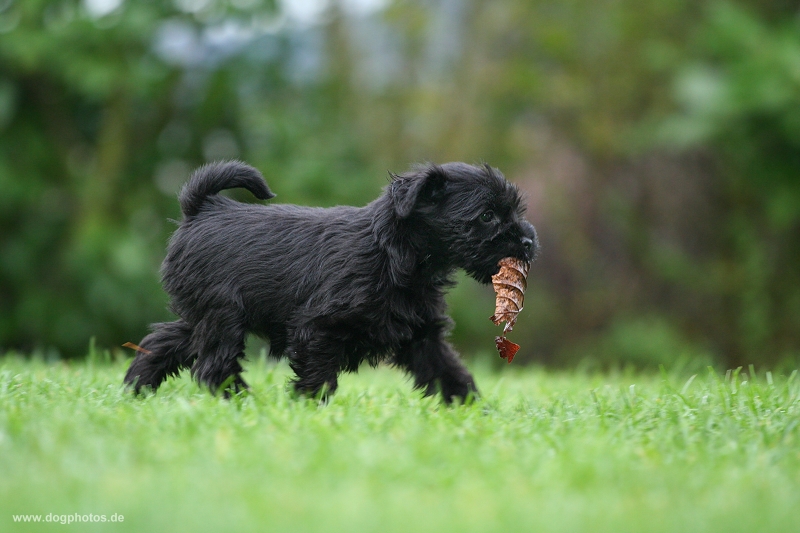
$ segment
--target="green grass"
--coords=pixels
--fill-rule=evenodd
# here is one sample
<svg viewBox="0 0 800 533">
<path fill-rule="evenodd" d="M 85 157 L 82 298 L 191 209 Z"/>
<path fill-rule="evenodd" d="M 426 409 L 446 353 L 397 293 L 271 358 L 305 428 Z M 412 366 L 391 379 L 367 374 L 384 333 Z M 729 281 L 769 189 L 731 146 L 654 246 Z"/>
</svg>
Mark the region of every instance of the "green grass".
<svg viewBox="0 0 800 533">
<path fill-rule="evenodd" d="M 389 368 L 343 377 L 338 393 L 327 406 L 286 394 L 287 368 L 256 361 L 247 366 L 253 394 L 228 401 L 206 394 L 185 376 L 167 383 L 158 394 L 136 399 L 121 391 L 125 362 L 49 363 L 0 357 L 0 531 L 57 531 L 64 525 L 13 523 L 14 514 L 122 514 L 124 523 L 66 525 L 74 531 L 213 531 L 358 532 L 497 531 L 578 532 L 797 531 L 800 526 L 800 380 L 795 375 L 785 376 L 705 373 L 697 376 L 557 373 L 510 365 L 499 372 L 476 369 L 484 399 L 472 405 L 452 408 L 413 392 L 402 374 Z"/>
</svg>

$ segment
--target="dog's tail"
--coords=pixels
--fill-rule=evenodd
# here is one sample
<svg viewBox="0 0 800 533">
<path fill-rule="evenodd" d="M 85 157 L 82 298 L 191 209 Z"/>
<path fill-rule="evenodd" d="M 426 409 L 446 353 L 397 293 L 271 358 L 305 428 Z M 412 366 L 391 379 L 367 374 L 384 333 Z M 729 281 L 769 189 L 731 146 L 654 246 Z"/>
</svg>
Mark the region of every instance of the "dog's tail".
<svg viewBox="0 0 800 533">
<path fill-rule="evenodd" d="M 244 188 L 248 190 L 259 199 L 264 200 L 269 199 L 275 196 L 270 190 L 260 172 L 254 168 L 239 161 L 225 161 L 206 164 L 195 171 L 179 193 L 179 202 L 184 216 L 193 216 L 197 214 L 203 204 L 209 196 L 214 195 L 225 189 L 238 188 Z"/>
</svg>

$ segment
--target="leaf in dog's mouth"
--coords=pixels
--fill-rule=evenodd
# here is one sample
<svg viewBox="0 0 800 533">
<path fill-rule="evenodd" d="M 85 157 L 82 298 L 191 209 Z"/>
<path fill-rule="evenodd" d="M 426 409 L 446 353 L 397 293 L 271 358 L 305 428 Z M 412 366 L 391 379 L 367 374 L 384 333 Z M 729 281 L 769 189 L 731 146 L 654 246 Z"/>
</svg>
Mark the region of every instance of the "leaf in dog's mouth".
<svg viewBox="0 0 800 533">
<path fill-rule="evenodd" d="M 524 293 L 527 287 L 527 276 L 531 263 L 508 256 L 499 262 L 500 269 L 498 273 L 492 276 L 492 281 L 496 296 L 496 302 L 495 313 L 490 318 L 495 325 L 505 322 L 502 335 L 496 338 L 496 346 L 501 357 L 511 363 L 520 346 L 506 339 L 506 335 L 512 330 L 516 322 L 519 312 L 523 309 Z"/>
</svg>

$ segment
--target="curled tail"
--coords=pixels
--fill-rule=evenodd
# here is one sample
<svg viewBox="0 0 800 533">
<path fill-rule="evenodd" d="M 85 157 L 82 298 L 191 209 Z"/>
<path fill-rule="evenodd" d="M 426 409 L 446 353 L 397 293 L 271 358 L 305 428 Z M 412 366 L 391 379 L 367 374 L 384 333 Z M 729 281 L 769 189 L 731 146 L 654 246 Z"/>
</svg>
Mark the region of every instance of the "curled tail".
<svg viewBox="0 0 800 533">
<path fill-rule="evenodd" d="M 238 188 L 244 188 L 248 190 L 259 199 L 264 200 L 269 199 L 275 196 L 270 190 L 260 172 L 254 168 L 239 161 L 226 161 L 206 164 L 195 171 L 179 193 L 179 202 L 184 216 L 193 216 L 197 214 L 208 196 L 214 195 L 225 189 Z"/>
</svg>

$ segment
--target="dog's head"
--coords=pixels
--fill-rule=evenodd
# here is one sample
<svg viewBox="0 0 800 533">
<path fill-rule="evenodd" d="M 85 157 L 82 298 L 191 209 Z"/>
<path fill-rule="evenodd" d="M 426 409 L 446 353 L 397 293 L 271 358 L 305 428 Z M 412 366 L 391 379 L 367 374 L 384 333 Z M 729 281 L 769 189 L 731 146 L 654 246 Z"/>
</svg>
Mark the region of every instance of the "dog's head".
<svg viewBox="0 0 800 533">
<path fill-rule="evenodd" d="M 538 242 L 535 228 L 524 218 L 525 206 L 518 188 L 507 181 L 499 171 L 487 165 L 475 166 L 462 163 L 448 163 L 443 165 L 428 165 L 399 176 L 394 176 L 389 192 L 395 216 L 409 226 L 417 241 L 423 240 L 431 256 L 445 266 L 461 268 L 478 281 L 484 283 L 490 282 L 493 274 L 497 273 L 499 260 L 505 257 L 514 257 L 531 262 L 537 254 Z"/>
</svg>

